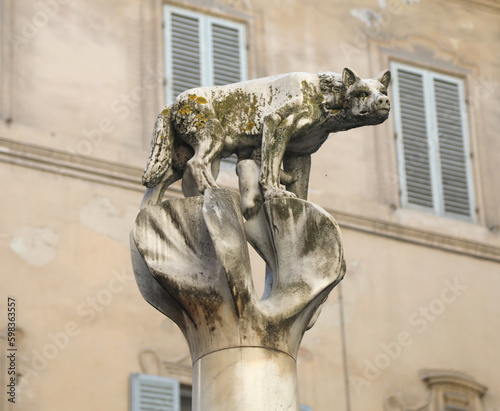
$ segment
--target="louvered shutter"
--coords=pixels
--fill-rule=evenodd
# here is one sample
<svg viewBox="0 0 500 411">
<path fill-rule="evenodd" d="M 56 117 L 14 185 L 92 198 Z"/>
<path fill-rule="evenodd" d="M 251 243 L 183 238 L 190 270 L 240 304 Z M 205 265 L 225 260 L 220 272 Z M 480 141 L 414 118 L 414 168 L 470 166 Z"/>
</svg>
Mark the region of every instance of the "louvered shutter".
<svg viewBox="0 0 500 411">
<path fill-rule="evenodd" d="M 240 44 L 241 44 L 240 31 L 236 28 L 225 26 L 219 23 L 211 23 L 212 52 L 213 72 L 213 85 L 222 85 L 242 81 L 242 64 Z"/>
<path fill-rule="evenodd" d="M 422 75 L 417 73 L 399 69 L 397 73 L 398 83 L 399 117 L 400 131 L 402 141 L 404 169 L 406 188 L 406 201 L 411 204 L 430 208 L 434 208 L 430 157 L 429 159 L 428 126 L 423 79 Z"/>
<path fill-rule="evenodd" d="M 419 209 L 432 211 L 436 214 L 470 221 L 474 219 L 468 148 L 467 131 L 461 80 L 453 77 L 393 62 L 392 66 L 396 80 L 394 86 L 394 113 L 398 143 L 399 172 L 401 176 L 403 205 Z"/>
<path fill-rule="evenodd" d="M 164 9 L 165 31 L 165 62 L 167 82 L 166 93 L 166 103 L 172 102 L 178 94 L 189 89 L 202 86 L 222 85 L 246 80 L 246 60 L 245 29 L 244 25 L 166 5 Z"/>
<path fill-rule="evenodd" d="M 143 374 L 133 373 L 130 377 L 130 411 L 180 411 L 180 385 L 178 380 L 170 378 Z"/>
<path fill-rule="evenodd" d="M 454 213 L 466 216 L 471 215 L 466 159 L 464 143 L 464 134 L 460 100 L 460 96 L 458 84 L 434 78 L 434 92 L 437 123 L 437 129 L 439 136 L 439 148 L 442 190 L 443 190 L 443 204 L 445 213 Z"/>
<path fill-rule="evenodd" d="M 187 89 L 201 86 L 202 83 L 201 76 L 200 45 L 199 36 L 199 22 L 197 18 L 184 16 L 176 13 L 172 13 L 172 44 L 173 88 L 174 96 Z"/>
<path fill-rule="evenodd" d="M 200 40 L 200 34 L 201 26 L 199 18 L 194 15 L 187 15 L 181 12 L 168 10 L 166 14 L 166 34 L 167 48 L 166 59 L 168 100 L 171 101 L 175 96 L 188 89 L 198 87 L 202 85 L 202 46 Z"/>
</svg>

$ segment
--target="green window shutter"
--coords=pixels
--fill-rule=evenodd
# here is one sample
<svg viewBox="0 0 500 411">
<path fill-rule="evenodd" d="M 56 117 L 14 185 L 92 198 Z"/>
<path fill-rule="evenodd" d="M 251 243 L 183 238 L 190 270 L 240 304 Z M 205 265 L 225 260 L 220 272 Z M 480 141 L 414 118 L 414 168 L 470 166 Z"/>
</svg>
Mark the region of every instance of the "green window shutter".
<svg viewBox="0 0 500 411">
<path fill-rule="evenodd" d="M 464 135 L 459 88 L 458 84 L 434 78 L 434 92 L 437 121 L 437 128 L 439 136 L 439 149 L 444 212 L 470 216 L 471 212 L 470 190 L 468 180 L 466 152 L 464 145 Z"/>
<path fill-rule="evenodd" d="M 423 75 L 414 72 L 397 69 L 398 88 L 399 114 L 398 118 L 399 132 L 402 142 L 402 159 L 404 166 L 405 188 L 405 198 L 407 203 L 432 209 L 434 208 L 431 168 L 429 153 L 428 132 L 428 124 L 424 91 Z"/>
<path fill-rule="evenodd" d="M 241 81 L 243 79 L 242 72 L 241 45 L 240 32 L 237 28 L 226 26 L 220 23 L 211 23 L 212 50 L 213 76 L 213 85 L 222 85 Z"/>
<path fill-rule="evenodd" d="M 130 375 L 130 411 L 180 411 L 180 384 L 177 379 L 136 373 L 135 373 Z"/>
</svg>

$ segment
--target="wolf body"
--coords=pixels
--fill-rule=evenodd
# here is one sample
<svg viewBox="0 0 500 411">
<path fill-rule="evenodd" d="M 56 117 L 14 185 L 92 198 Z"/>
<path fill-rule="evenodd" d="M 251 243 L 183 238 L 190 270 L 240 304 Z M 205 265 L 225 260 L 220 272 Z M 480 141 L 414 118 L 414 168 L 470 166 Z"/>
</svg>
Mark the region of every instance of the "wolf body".
<svg viewBox="0 0 500 411">
<path fill-rule="evenodd" d="M 180 94 L 172 104 L 165 107 L 157 118 L 152 138 L 150 154 L 142 182 L 147 188 L 143 206 L 160 202 L 165 189 L 183 176 L 192 180 L 197 193 L 203 193 L 206 188 L 217 187 L 214 176 L 218 171 L 218 161 L 235 153 L 239 160 L 254 159 L 260 166 L 260 186 L 264 199 L 283 196 L 296 196 L 306 199 L 311 154 L 318 150 L 331 133 L 368 125 L 380 124 L 388 117 L 390 106 L 387 91 L 390 81 L 390 73 L 387 69 L 376 79 L 362 79 L 349 68 L 345 68 L 342 74 L 330 73 L 293 73 L 274 76 L 222 86 L 195 88 Z M 287 191 L 280 188 L 280 173 L 282 183 L 286 183 Z M 280 171 L 282 162 L 287 173 Z"/>
</svg>

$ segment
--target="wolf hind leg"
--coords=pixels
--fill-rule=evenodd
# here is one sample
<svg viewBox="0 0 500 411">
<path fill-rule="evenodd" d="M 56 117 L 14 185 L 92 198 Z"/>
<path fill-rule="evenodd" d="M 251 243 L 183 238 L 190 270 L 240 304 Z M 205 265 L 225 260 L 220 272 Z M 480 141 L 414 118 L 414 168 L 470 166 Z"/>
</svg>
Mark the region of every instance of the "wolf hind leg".
<svg viewBox="0 0 500 411">
<path fill-rule="evenodd" d="M 224 136 L 222 128 L 217 120 L 212 120 L 206 127 L 203 132 L 198 134 L 199 139 L 195 142 L 187 141 L 194 148 L 194 155 L 187 163 L 187 168 L 195 182 L 198 192 L 202 194 L 208 188 L 217 187 L 213 171 L 218 172 L 218 157 L 224 146 Z M 216 170 L 213 170 L 212 164 L 216 164 Z"/>
<path fill-rule="evenodd" d="M 200 195 L 200 193 L 198 189 L 198 185 L 191 172 L 189 168 L 186 167 L 183 174 L 182 179 L 182 190 L 185 197 L 192 197 Z M 218 157 L 212 162 L 211 167 L 211 173 L 214 179 L 216 180 L 218 176 L 220 168 L 220 161 L 222 160 Z"/>
</svg>

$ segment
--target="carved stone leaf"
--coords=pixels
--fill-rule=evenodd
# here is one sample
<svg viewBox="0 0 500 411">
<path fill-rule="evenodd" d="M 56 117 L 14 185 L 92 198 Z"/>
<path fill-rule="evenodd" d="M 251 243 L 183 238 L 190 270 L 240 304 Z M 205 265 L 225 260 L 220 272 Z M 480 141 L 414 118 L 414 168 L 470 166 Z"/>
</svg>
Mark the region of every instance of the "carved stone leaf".
<svg viewBox="0 0 500 411">
<path fill-rule="evenodd" d="M 178 324 L 181 330 L 185 331 L 185 323 L 180 306 L 172 296 L 162 288 L 152 275 L 139 252 L 132 232 L 130 235 L 131 259 L 135 277 L 140 291 L 145 300 L 158 310 Z"/>
<path fill-rule="evenodd" d="M 246 231 L 250 242 L 263 257 L 273 272 L 273 280 L 272 289 L 267 299 L 262 302 L 276 315 L 289 318 L 298 314 L 315 299 L 324 300 L 331 289 L 342 279 L 345 272 L 345 266 L 341 236 L 336 221 L 323 209 L 307 201 L 290 198 L 274 199 L 263 204 L 260 212 L 246 223 Z M 273 253 L 268 252 L 271 243 Z"/>
<path fill-rule="evenodd" d="M 187 309 L 194 304 L 201 305 L 209 300 L 222 302 L 222 294 L 225 286 L 220 275 L 221 271 L 212 241 L 209 235 L 202 214 L 203 196 L 184 199 L 173 199 L 154 206 L 147 207 L 140 212 L 137 218 L 134 233 L 135 242 L 140 253 L 151 272 L 161 286 Z"/>
<path fill-rule="evenodd" d="M 240 200 L 238 194 L 227 190 L 217 189 L 208 189 L 205 194 L 205 201 L 203 209 L 203 215 L 217 254 L 226 275 L 226 279 L 234 301 L 238 316 L 242 313 L 244 305 L 255 304 L 256 297 L 253 284 L 249 254 L 244 228 L 244 224 L 240 209 Z"/>
<path fill-rule="evenodd" d="M 134 233 L 134 239 L 139 255 L 135 260 L 141 259 L 142 263 L 135 261 L 134 268 L 141 291 L 147 300 L 177 323 L 184 333 L 189 344 L 193 361 L 207 353 L 233 346 L 241 346 L 238 319 L 226 273 L 219 262 L 225 259 L 217 255 L 214 243 L 218 246 L 217 250 L 238 266 L 235 276 L 241 271 L 250 275 L 250 269 L 247 249 L 243 254 L 238 245 L 245 240 L 242 224 L 236 212 L 234 224 L 227 223 L 227 219 L 231 217 L 231 205 L 234 201 L 227 190 L 217 190 L 224 203 L 213 212 L 225 213 L 219 224 L 211 234 L 208 232 L 203 213 L 203 204 L 208 198 L 200 196 L 182 199 L 172 199 L 157 205 L 144 208 L 137 217 Z M 161 301 L 161 294 L 158 287 L 166 293 L 165 301 Z M 149 267 L 150 277 L 144 274 L 144 266 Z"/>
</svg>

